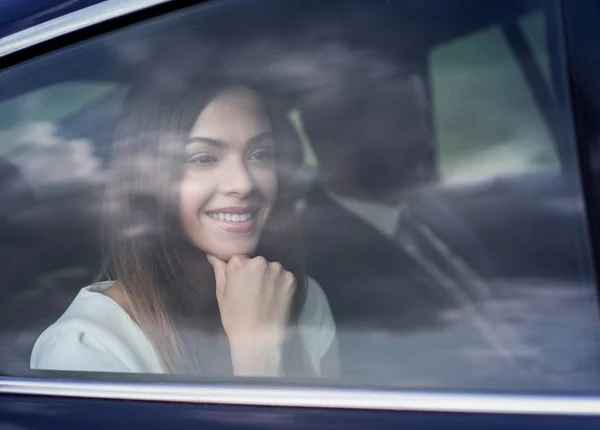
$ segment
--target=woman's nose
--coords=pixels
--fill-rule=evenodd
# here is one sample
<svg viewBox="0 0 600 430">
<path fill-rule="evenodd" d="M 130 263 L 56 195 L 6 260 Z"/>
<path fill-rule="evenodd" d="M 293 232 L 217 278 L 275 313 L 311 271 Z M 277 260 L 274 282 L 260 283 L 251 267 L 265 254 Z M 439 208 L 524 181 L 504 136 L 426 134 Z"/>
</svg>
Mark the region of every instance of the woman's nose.
<svg viewBox="0 0 600 430">
<path fill-rule="evenodd" d="M 223 194 L 234 195 L 241 197 L 247 196 L 253 190 L 253 182 L 246 165 L 240 161 L 233 161 L 225 165 L 220 178 L 220 189 Z"/>
</svg>

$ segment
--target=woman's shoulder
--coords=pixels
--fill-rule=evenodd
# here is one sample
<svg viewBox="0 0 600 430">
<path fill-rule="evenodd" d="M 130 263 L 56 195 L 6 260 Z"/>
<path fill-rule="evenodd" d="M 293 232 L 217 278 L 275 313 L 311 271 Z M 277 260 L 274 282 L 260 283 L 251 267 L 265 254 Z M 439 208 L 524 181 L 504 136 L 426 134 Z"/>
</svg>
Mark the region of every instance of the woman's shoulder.
<svg viewBox="0 0 600 430">
<path fill-rule="evenodd" d="M 326 295 L 320 286 L 314 279 L 307 277 L 306 284 L 307 288 L 305 304 L 299 318 L 300 329 L 307 345 L 313 354 L 320 359 L 329 348 L 335 336 L 336 330 L 335 324 Z"/>
<path fill-rule="evenodd" d="M 94 284 L 81 290 L 64 314 L 41 334 L 35 343 L 31 356 L 31 367 L 36 369 L 129 372 L 156 371 L 157 361 L 152 359 L 154 354 L 145 336 L 129 316 L 115 301 L 101 293 L 106 284 Z"/>
<path fill-rule="evenodd" d="M 306 298 L 302 313 L 307 317 L 316 313 L 320 313 L 325 311 L 329 311 L 329 304 L 326 296 L 320 285 L 312 277 L 307 277 L 306 282 Z"/>
</svg>

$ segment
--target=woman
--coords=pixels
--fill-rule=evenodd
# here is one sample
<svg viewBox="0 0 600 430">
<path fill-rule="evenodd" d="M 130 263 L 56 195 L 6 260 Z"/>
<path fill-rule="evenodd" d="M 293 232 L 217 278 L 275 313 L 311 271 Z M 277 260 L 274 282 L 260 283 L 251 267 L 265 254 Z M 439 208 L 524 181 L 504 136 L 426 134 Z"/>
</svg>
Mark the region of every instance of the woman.
<svg viewBox="0 0 600 430">
<path fill-rule="evenodd" d="M 301 244 L 294 219 L 294 195 L 288 182 L 300 149 L 281 108 L 259 86 L 189 73 L 155 70 L 136 84 L 125 101 L 117 127 L 111 175 L 106 192 L 106 274 L 113 281 L 94 284 L 83 289 L 62 317 L 41 335 L 32 350 L 31 367 L 41 369 L 190 374 L 220 376 L 232 375 L 259 376 L 335 376 L 338 371 L 335 327 L 325 296 L 319 286 L 305 275 Z"/>
</svg>

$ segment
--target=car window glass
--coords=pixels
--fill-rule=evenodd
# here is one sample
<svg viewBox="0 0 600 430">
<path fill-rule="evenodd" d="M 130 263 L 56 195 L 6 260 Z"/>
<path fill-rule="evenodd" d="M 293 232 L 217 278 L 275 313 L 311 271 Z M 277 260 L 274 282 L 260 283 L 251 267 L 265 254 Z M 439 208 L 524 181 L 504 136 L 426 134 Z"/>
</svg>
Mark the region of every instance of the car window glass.
<svg viewBox="0 0 600 430">
<path fill-rule="evenodd" d="M 352 384 L 406 388 L 501 391 L 593 392 L 598 390 L 598 310 L 591 255 L 573 137 L 568 132 L 572 122 L 557 95 L 566 89 L 562 54 L 549 41 L 549 31 L 560 35 L 554 2 L 513 0 L 469 2 L 248 0 L 195 5 L 46 54 L 0 72 L 0 338 L 0 373 L 5 375 L 151 381 L 185 380 L 199 383 L 248 376 L 278 377 L 277 383 Z M 540 93 L 552 95 L 549 103 L 540 102 Z"/>
<path fill-rule="evenodd" d="M 69 116 L 85 108 L 85 106 L 95 102 L 104 96 L 114 88 L 114 83 L 93 81 L 94 82 L 74 82 L 61 83 L 34 90 L 4 101 L 0 105 L 0 112 L 3 119 L 0 128 L 0 135 L 5 144 L 2 149 L 5 153 L 13 149 L 19 138 L 27 131 L 23 129 L 35 122 L 56 121 Z"/>
<path fill-rule="evenodd" d="M 516 54 L 507 41 L 499 24 L 441 45 L 430 53 L 435 123 L 439 148 L 440 173 L 445 181 L 466 181 L 547 169 L 558 168 L 559 164 L 555 143 L 541 112 L 532 95 Z M 518 22 L 534 54 L 538 65 L 546 80 L 542 85 L 550 85 L 548 57 L 548 49 L 545 44 L 544 31 L 545 16 L 541 12 L 518 18 Z"/>
</svg>

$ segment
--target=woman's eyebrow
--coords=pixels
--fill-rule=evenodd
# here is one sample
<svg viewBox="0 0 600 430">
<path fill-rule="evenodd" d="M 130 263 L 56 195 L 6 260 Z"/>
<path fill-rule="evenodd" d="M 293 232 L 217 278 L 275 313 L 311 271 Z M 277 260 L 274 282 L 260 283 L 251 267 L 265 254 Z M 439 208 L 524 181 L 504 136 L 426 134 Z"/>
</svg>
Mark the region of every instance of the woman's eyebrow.
<svg viewBox="0 0 600 430">
<path fill-rule="evenodd" d="M 247 143 L 248 146 L 252 146 L 257 145 L 262 143 L 266 140 L 268 139 L 272 139 L 272 133 L 270 132 L 265 132 L 257 135 L 249 139 Z"/>
<path fill-rule="evenodd" d="M 196 137 L 191 137 L 188 139 L 188 143 L 203 143 L 212 146 L 219 147 L 223 147 L 227 146 L 226 143 L 220 140 L 205 137 L 195 136 Z"/>
</svg>

